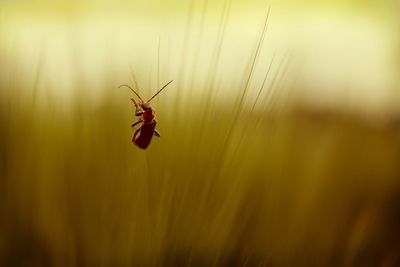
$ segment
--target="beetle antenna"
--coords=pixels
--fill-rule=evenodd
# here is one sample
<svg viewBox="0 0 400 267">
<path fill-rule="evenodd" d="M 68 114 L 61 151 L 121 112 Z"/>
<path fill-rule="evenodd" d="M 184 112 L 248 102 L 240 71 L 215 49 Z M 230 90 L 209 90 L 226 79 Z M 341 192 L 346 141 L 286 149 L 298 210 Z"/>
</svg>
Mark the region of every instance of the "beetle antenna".
<svg viewBox="0 0 400 267">
<path fill-rule="evenodd" d="M 166 84 L 155 94 L 146 102 L 148 103 L 153 99 L 165 88 L 171 83 L 174 81 L 172 80 Z"/>
<path fill-rule="evenodd" d="M 142 102 L 144 102 L 142 98 L 141 98 L 137 92 L 128 85 L 124 84 L 120 85 L 119 88 L 120 88 L 124 86 L 129 88 Z"/>
</svg>

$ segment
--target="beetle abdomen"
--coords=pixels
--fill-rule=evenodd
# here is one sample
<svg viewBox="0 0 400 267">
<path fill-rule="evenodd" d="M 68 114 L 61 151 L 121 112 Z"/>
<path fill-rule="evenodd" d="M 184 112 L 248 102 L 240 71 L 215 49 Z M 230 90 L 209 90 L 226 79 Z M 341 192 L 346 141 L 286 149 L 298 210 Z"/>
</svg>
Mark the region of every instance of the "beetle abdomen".
<svg viewBox="0 0 400 267">
<path fill-rule="evenodd" d="M 140 131 L 140 135 L 134 140 L 134 142 L 139 148 L 146 149 L 149 145 L 152 139 L 156 125 L 156 121 L 154 120 L 150 122 L 144 122 L 141 127 Z"/>
</svg>

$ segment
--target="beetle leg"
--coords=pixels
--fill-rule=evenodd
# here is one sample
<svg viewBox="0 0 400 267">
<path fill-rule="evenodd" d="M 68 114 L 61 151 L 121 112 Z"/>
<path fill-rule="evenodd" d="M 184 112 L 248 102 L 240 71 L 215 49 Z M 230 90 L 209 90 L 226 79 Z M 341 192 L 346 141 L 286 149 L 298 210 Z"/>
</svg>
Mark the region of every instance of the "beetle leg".
<svg viewBox="0 0 400 267">
<path fill-rule="evenodd" d="M 140 119 L 141 120 L 139 120 L 131 125 L 131 127 L 133 127 L 142 122 L 144 121 Z"/>
<path fill-rule="evenodd" d="M 140 109 L 136 107 L 135 114 L 135 116 L 140 116 L 144 114 L 144 111 L 138 110 Z"/>
<path fill-rule="evenodd" d="M 154 135 L 158 137 L 161 137 L 160 133 L 156 130 L 154 130 Z"/>
<path fill-rule="evenodd" d="M 140 116 L 145 112 L 141 111 L 140 112 L 140 108 L 139 106 L 133 98 L 131 98 L 131 101 L 134 103 L 135 107 L 135 116 Z"/>
<path fill-rule="evenodd" d="M 137 109 L 138 109 L 138 105 L 134 99 L 132 97 L 131 100 L 134 104 L 136 108 Z"/>
<path fill-rule="evenodd" d="M 136 105 L 135 116 L 140 116 L 144 114 L 144 111 L 143 110 L 139 110 L 139 109 Z"/>
<path fill-rule="evenodd" d="M 135 132 L 132 138 L 132 142 L 134 142 L 136 138 L 137 135 L 141 129 L 142 128 L 138 128 Z"/>
</svg>

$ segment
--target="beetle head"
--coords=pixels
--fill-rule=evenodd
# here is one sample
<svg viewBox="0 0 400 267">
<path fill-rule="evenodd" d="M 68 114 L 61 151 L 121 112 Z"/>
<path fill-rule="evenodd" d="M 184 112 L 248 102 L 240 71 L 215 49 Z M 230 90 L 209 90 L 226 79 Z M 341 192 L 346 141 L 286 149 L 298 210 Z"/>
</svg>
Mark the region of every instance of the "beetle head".
<svg viewBox="0 0 400 267">
<path fill-rule="evenodd" d="M 149 103 L 145 102 L 140 104 L 141 108 L 145 111 L 150 110 L 152 109 Z"/>
</svg>

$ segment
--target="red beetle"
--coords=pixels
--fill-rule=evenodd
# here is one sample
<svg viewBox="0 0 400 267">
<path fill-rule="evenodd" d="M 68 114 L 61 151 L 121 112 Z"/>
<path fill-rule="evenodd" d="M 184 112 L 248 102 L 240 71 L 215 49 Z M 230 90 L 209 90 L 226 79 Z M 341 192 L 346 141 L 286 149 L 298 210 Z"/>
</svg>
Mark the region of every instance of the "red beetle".
<svg viewBox="0 0 400 267">
<path fill-rule="evenodd" d="M 154 95 L 146 102 L 139 96 L 139 94 L 128 85 L 122 84 L 124 85 L 118 86 L 120 87 L 124 86 L 129 88 L 140 100 L 138 104 L 132 97 L 131 100 L 135 106 L 135 116 L 140 117 L 138 121 L 132 124 L 131 127 L 133 127 L 142 122 L 142 125 L 137 129 L 133 135 L 132 140 L 138 147 L 142 149 L 146 149 L 149 145 L 154 135 L 160 137 L 159 132 L 155 128 L 157 123 L 156 118 L 155 112 L 152 108 L 149 102 L 153 99 L 166 87 L 174 81 L 172 80 L 166 84 Z M 138 133 L 140 135 L 137 137 Z"/>
</svg>

